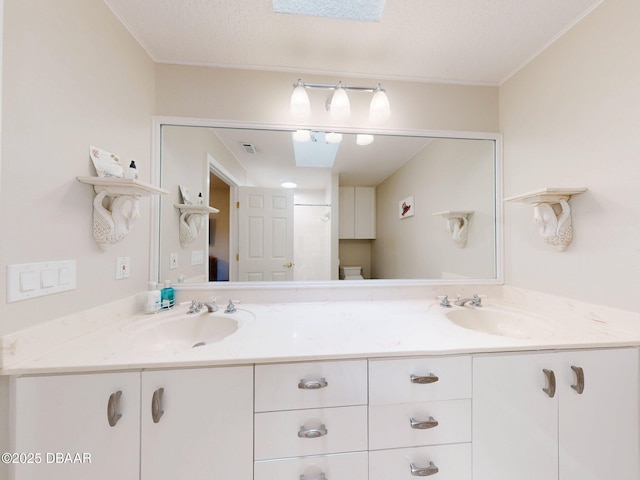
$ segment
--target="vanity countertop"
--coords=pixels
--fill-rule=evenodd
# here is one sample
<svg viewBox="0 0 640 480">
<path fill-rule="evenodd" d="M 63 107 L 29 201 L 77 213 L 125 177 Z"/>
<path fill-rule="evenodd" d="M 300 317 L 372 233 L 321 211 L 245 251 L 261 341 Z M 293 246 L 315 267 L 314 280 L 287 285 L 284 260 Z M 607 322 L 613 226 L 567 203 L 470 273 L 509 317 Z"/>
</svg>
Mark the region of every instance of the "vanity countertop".
<svg viewBox="0 0 640 480">
<path fill-rule="evenodd" d="M 107 323 L 96 321 L 74 337 L 61 342 L 49 341 L 46 349 L 41 348 L 46 333 L 35 330 L 3 339 L 4 375 L 135 370 L 154 368 L 183 367 L 339 359 L 462 354 L 507 351 L 520 351 L 631 346 L 640 345 L 640 314 L 625 312 L 566 302 L 561 310 L 554 313 L 533 304 L 525 307 L 504 299 L 484 301 L 486 312 L 496 308 L 543 317 L 543 329 L 530 336 L 522 335 L 518 338 L 482 333 L 455 325 L 446 318 L 445 312 L 474 308 L 468 306 L 445 309 L 432 300 L 372 301 L 240 304 L 235 314 L 223 314 L 224 307 L 212 315 L 205 310 L 192 315 L 186 315 L 187 306 L 181 305 L 170 311 L 151 315 L 112 315 Z M 226 315 L 238 321 L 239 330 L 220 341 L 195 348 L 153 343 L 152 336 L 144 333 L 158 323 L 176 321 L 186 318 Z M 33 348 L 39 343 L 38 355 L 25 355 L 22 350 Z"/>
</svg>

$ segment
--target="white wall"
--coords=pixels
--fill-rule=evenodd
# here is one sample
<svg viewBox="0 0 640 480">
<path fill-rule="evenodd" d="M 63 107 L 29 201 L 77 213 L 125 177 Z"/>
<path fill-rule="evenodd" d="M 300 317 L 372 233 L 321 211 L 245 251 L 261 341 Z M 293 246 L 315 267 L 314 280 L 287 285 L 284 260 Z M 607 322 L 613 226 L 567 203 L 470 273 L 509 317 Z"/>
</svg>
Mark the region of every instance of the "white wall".
<svg viewBox="0 0 640 480">
<path fill-rule="evenodd" d="M 291 73 L 167 65 L 156 66 L 157 114 L 161 115 L 289 124 L 294 123 L 289 113 L 289 102 L 293 86 L 299 75 Z M 385 81 L 383 85 L 387 92 L 393 113 L 384 128 L 454 130 L 496 132 L 498 127 L 497 104 L 497 87 L 481 87 L 393 81 Z M 343 125 L 333 122 L 324 108 L 327 92 L 323 90 L 313 90 L 309 92 L 312 105 L 313 115 L 309 123 L 329 126 L 338 125 L 366 126 L 367 122 L 369 96 L 365 95 L 351 95 L 352 118 Z M 303 80 L 310 83 L 335 83 L 338 78 L 334 77 L 303 75 Z M 340 77 L 345 84 L 360 86 L 373 85 L 374 80 Z"/>
<path fill-rule="evenodd" d="M 640 289 L 640 106 L 640 31 L 638 25 L 640 6 L 638 0 L 607 0 L 559 40 L 500 87 L 500 126 L 504 134 L 505 196 L 512 196 L 544 187 L 587 187 L 589 191 L 571 199 L 574 234 L 574 241 L 565 252 L 554 251 L 538 236 L 530 205 L 505 203 L 506 236 L 505 273 L 507 284 L 635 311 L 639 311 L 638 296 Z"/>
<path fill-rule="evenodd" d="M 435 139 L 376 188 L 377 237 L 372 246 L 372 271 L 374 278 L 440 278 L 453 276 L 457 278 L 495 278 L 494 189 L 494 142 L 486 140 Z M 445 219 L 432 213 L 450 210 L 475 211 L 470 218 L 467 247 L 461 248 L 450 238 Z M 399 218 L 399 202 L 413 195 L 415 216 Z"/>
<path fill-rule="evenodd" d="M 0 253 L 0 334 L 109 302 L 144 290 L 149 273 L 149 199 L 141 199 L 141 218 L 123 243 L 101 251 L 92 237 L 93 188 L 76 180 L 77 175 L 96 175 L 89 157 L 89 144 L 119 154 L 125 161 L 135 159 L 143 180 L 149 180 L 151 132 L 150 120 L 154 107 L 154 64 L 101 0 L 6 0 L 4 9 L 2 111 L 2 166 L 0 193 L 0 218 L 2 245 Z M 10 304 L 6 303 L 5 265 L 76 258 L 78 288 L 73 291 Z M 117 256 L 130 256 L 132 278 L 115 281 L 115 269 Z"/>
</svg>

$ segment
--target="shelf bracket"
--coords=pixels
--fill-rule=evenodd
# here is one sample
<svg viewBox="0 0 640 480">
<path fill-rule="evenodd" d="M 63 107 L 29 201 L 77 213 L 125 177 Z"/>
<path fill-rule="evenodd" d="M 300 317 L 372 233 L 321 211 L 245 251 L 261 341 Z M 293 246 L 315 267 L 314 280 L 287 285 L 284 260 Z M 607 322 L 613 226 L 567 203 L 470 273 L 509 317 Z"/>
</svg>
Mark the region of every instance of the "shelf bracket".
<svg viewBox="0 0 640 480">
<path fill-rule="evenodd" d="M 456 243 L 459 248 L 463 248 L 467 245 L 468 237 L 469 218 L 475 212 L 471 211 L 445 211 L 433 213 L 434 216 L 441 216 L 447 220 L 447 227 L 452 240 Z"/>
<path fill-rule="evenodd" d="M 587 191 L 587 188 L 545 188 L 517 196 L 506 198 L 505 201 L 516 202 L 521 202 L 533 205 L 534 219 L 538 227 L 538 231 L 548 245 L 559 251 L 563 251 L 571 244 L 573 237 L 572 217 L 569 201 L 572 196 Z"/>
</svg>

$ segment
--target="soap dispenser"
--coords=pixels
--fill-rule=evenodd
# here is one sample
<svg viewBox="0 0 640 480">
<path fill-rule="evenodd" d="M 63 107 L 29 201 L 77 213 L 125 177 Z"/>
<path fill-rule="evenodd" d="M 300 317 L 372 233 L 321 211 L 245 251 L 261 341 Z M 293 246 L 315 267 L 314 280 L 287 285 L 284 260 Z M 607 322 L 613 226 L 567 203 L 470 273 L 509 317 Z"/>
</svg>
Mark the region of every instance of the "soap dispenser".
<svg viewBox="0 0 640 480">
<path fill-rule="evenodd" d="M 145 313 L 155 313 L 159 311 L 161 307 L 161 291 L 157 287 L 157 282 L 148 282 L 148 289 L 145 306 Z"/>
<path fill-rule="evenodd" d="M 175 292 L 171 285 L 170 280 L 165 280 L 164 288 L 161 291 L 162 309 L 168 309 L 173 307 L 175 302 Z"/>
</svg>

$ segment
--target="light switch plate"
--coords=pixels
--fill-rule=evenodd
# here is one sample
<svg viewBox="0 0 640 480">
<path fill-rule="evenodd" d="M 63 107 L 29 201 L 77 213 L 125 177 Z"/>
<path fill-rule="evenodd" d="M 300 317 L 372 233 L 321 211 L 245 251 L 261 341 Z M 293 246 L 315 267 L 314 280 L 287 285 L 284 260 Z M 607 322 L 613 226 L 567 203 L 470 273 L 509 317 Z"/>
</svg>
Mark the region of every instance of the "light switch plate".
<svg viewBox="0 0 640 480">
<path fill-rule="evenodd" d="M 130 277 L 130 257 L 117 257 L 116 265 L 115 278 L 116 280 L 128 278 Z"/>
<path fill-rule="evenodd" d="M 191 252 L 191 265 L 202 265 L 204 262 L 204 251 L 202 250 L 195 250 Z"/>
<path fill-rule="evenodd" d="M 76 285 L 76 260 L 57 261 L 23 264 L 7 265 L 7 303 L 14 302 L 75 289 Z"/>
<path fill-rule="evenodd" d="M 169 266 L 170 269 L 174 269 L 178 267 L 178 254 L 176 253 L 170 253 Z"/>
</svg>

